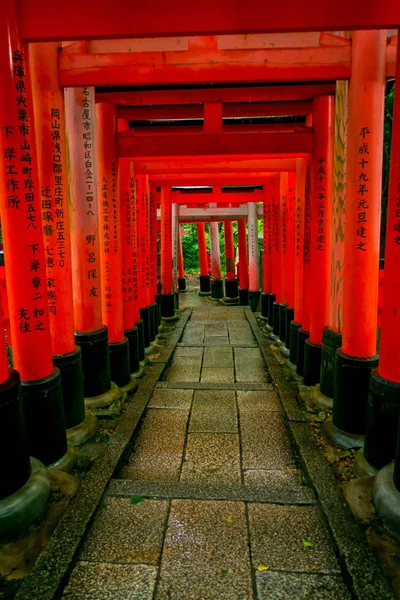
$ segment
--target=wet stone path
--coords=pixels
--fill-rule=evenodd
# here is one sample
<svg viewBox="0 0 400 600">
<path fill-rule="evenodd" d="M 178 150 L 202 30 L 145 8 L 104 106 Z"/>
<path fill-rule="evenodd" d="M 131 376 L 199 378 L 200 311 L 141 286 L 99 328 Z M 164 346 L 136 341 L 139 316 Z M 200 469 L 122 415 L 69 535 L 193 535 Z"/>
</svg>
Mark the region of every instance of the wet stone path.
<svg viewBox="0 0 400 600">
<path fill-rule="evenodd" d="M 352 598 L 343 580 L 333 543 L 312 490 L 304 483 L 288 438 L 279 400 L 270 381 L 266 365 L 241 307 L 194 308 L 163 379 L 155 387 L 129 456 L 110 484 L 81 548 L 63 595 L 68 600 L 148 600 L 311 599 Z"/>
</svg>

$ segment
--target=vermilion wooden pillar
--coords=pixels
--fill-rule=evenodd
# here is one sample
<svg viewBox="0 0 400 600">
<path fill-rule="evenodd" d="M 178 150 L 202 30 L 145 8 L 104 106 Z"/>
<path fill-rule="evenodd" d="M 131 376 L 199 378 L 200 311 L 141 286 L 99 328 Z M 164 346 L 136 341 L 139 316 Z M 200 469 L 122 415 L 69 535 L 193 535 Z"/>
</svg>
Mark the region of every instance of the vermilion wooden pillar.
<svg viewBox="0 0 400 600">
<path fill-rule="evenodd" d="M 172 268 L 173 286 L 173 290 L 175 297 L 175 308 L 178 309 L 179 307 L 178 276 L 178 241 L 179 219 L 179 205 L 176 203 L 172 203 Z"/>
<path fill-rule="evenodd" d="M 341 345 L 342 339 L 341 333 L 342 327 L 343 295 L 344 241 L 345 201 L 346 191 L 347 126 L 348 118 L 348 81 L 339 81 L 336 83 L 335 112 L 334 161 L 333 176 L 332 220 L 331 243 L 331 261 L 329 291 L 328 323 L 323 332 L 320 385 L 320 393 L 318 397 L 318 403 L 331 408 L 333 404 L 334 370 L 336 351 Z"/>
<path fill-rule="evenodd" d="M 170 199 L 171 189 L 163 186 L 161 189 L 161 282 L 162 286 L 161 291 L 161 316 L 165 319 L 175 319 L 175 302 L 173 290 L 172 275 L 172 207 Z"/>
<path fill-rule="evenodd" d="M 226 266 L 225 291 L 224 302 L 230 304 L 235 304 L 239 302 L 239 293 L 238 282 L 235 271 L 235 254 L 232 221 L 228 220 L 223 222 L 224 230 L 225 254 Z"/>
<path fill-rule="evenodd" d="M 293 319 L 290 324 L 290 362 L 297 365 L 298 339 L 298 334 L 303 322 L 303 301 L 304 263 L 304 229 L 305 207 L 306 167 L 306 159 L 299 157 L 296 161 L 296 177 L 295 196 L 294 219 L 294 312 Z"/>
<path fill-rule="evenodd" d="M 92 399 L 85 403 L 92 408 L 97 403 L 93 398 L 104 394 L 115 393 L 111 389 L 110 367 L 107 329 L 102 322 L 100 252 L 100 244 L 98 220 L 99 208 L 97 185 L 97 171 L 95 145 L 95 113 L 94 88 L 67 88 L 64 92 L 67 146 L 69 151 L 69 171 L 71 212 L 72 279 L 73 277 L 75 341 L 81 347 L 84 376 L 85 397 Z"/>
<path fill-rule="evenodd" d="M 139 330 L 135 323 L 140 320 L 137 292 L 136 258 L 134 254 L 136 250 L 136 235 L 135 194 L 134 177 L 130 178 L 130 167 L 128 159 L 119 159 L 118 174 L 118 194 L 121 208 L 120 212 L 121 224 L 122 281 L 122 290 L 124 334 L 129 344 L 129 350 L 130 372 L 138 376 L 140 369 Z"/>
<path fill-rule="evenodd" d="M 132 203 L 132 239 L 133 261 L 133 283 L 134 309 L 135 319 L 134 323 L 138 331 L 139 358 L 142 362 L 145 358 L 145 350 L 144 323 L 140 316 L 141 300 L 139 256 L 138 226 L 137 191 L 136 180 L 134 170 L 134 165 L 133 161 L 129 161 L 130 192 Z"/>
<path fill-rule="evenodd" d="M 306 160 L 305 187 L 304 222 L 304 256 L 303 279 L 302 314 L 302 325 L 298 332 L 297 355 L 297 363 L 296 371 L 298 376 L 301 377 L 304 375 L 304 365 L 305 343 L 309 337 L 310 325 L 310 301 L 312 274 L 310 262 L 311 244 L 311 158 L 309 155 Z"/>
<path fill-rule="evenodd" d="M 220 260 L 219 231 L 218 222 L 212 221 L 209 225 L 210 251 L 211 255 L 211 297 L 217 300 L 221 299 L 223 296 L 223 283 L 221 271 Z M 210 204 L 210 207 L 216 205 Z"/>
<path fill-rule="evenodd" d="M 116 151 L 116 134 L 117 130 L 116 109 L 114 105 L 102 103 L 96 103 L 96 151 L 98 163 L 97 175 L 98 181 L 98 195 L 100 207 L 99 214 L 99 229 L 101 284 L 102 320 L 108 330 L 111 379 L 121 388 L 130 387 L 131 381 L 128 339 L 124 335 L 124 323 L 122 289 L 121 215 L 121 205 L 117 188 L 118 178 L 118 161 Z"/>
<path fill-rule="evenodd" d="M 238 222 L 238 236 L 239 258 L 239 294 L 240 304 L 247 306 L 248 304 L 248 289 L 249 283 L 247 249 L 247 243 L 246 220 L 241 218 Z"/>
<path fill-rule="evenodd" d="M 68 433 L 71 443 L 82 443 L 92 435 L 96 428 L 96 417 L 89 412 L 85 420 L 84 387 L 81 352 L 80 347 L 75 344 L 74 331 L 72 276 L 70 223 L 70 214 L 68 198 L 67 159 L 66 152 L 64 99 L 58 76 L 58 43 L 53 43 L 30 44 L 30 53 L 35 124 L 38 161 L 42 226 L 46 258 L 47 292 L 53 360 L 54 364 L 60 369 L 61 375 L 65 417 L 67 429 L 76 428 Z"/>
<path fill-rule="evenodd" d="M 310 336 L 305 345 L 304 370 L 304 385 L 314 385 L 320 381 L 320 375 L 323 331 L 328 322 L 329 292 L 329 286 L 331 263 L 332 194 L 333 158 L 334 97 L 323 96 L 313 100 L 313 145 L 312 168 L 311 219 L 311 257 L 312 285 L 310 296 Z"/>
<path fill-rule="evenodd" d="M 294 237 L 295 233 L 295 208 L 296 178 L 295 173 L 290 172 L 287 179 L 286 218 L 284 237 L 282 241 L 282 246 L 283 264 L 282 275 L 285 282 L 285 304 L 282 312 L 283 322 L 283 336 L 281 338 L 284 344 L 280 352 L 287 358 L 289 358 L 290 350 L 290 324 L 294 316 L 294 251 L 295 241 Z"/>
<path fill-rule="evenodd" d="M 140 317 L 143 322 L 144 338 L 145 347 L 149 349 L 151 340 L 150 337 L 150 311 L 149 306 L 151 302 L 151 293 L 148 287 L 149 279 L 149 256 L 150 250 L 149 245 L 148 196 L 149 192 L 148 175 L 136 175 L 136 207 L 137 229 L 137 247 L 138 269 L 139 297 Z"/>
<path fill-rule="evenodd" d="M 151 192 L 149 178 L 146 176 L 146 291 L 148 306 L 150 342 L 153 342 L 158 332 L 158 320 L 157 316 L 158 306 L 155 301 L 155 297 L 157 292 L 156 285 L 156 252 L 154 243 L 157 223 L 156 222 L 155 209 L 154 205 L 155 201 L 154 194 Z"/>
<path fill-rule="evenodd" d="M 200 269 L 200 274 L 199 278 L 200 286 L 199 295 L 211 295 L 210 278 L 208 271 L 207 250 L 206 246 L 205 227 L 205 223 L 197 223 L 197 227 L 198 249 Z"/>
<path fill-rule="evenodd" d="M 398 47 L 396 69 L 396 86 L 395 90 L 388 199 L 385 253 L 385 272 L 383 286 L 383 300 L 381 320 L 379 362 L 377 369 L 372 370 L 369 387 L 368 409 L 364 451 L 359 451 L 356 458 L 356 466 L 358 471 L 370 473 L 385 466 L 395 458 L 396 438 L 398 431 L 400 400 L 400 350 L 399 346 L 400 332 L 400 207 L 400 85 L 400 47 Z M 385 523 L 390 527 L 386 517 L 399 511 L 400 493 L 393 497 L 382 495 L 383 502 L 389 501 L 391 513 L 386 510 L 381 513 Z M 400 492 L 400 441 L 398 438 L 395 469 L 395 486 Z M 399 529 L 399 516 L 395 520 Z"/>
<path fill-rule="evenodd" d="M 271 338 L 277 341 L 279 332 L 279 309 L 280 297 L 281 273 L 279 253 L 279 227 L 280 205 L 280 176 L 272 179 L 271 185 L 272 189 L 272 195 L 271 216 L 272 220 L 271 239 L 271 288 L 272 292 L 270 297 L 268 313 L 268 321 L 269 325 L 272 329 Z"/>
<path fill-rule="evenodd" d="M 249 265 L 249 304 L 252 310 L 256 311 L 258 306 L 260 295 L 260 281 L 259 262 L 258 239 L 258 227 L 257 204 L 258 203 L 252 202 L 247 204 L 248 208 L 248 243 Z"/>
<path fill-rule="evenodd" d="M 179 292 L 185 292 L 187 291 L 185 275 L 184 267 L 184 263 L 182 243 L 182 236 L 181 225 L 178 228 L 178 286 Z"/>
<path fill-rule="evenodd" d="M 9 307 L 15 369 L 20 372 L 24 408 L 30 454 L 47 465 L 62 462 L 68 455 L 60 373 L 58 369 L 53 367 L 46 281 L 46 255 L 42 235 L 41 204 L 36 152 L 31 85 L 26 45 L 19 36 L 16 2 L 11 0 L 1 6 L 0 31 L 0 129 L 1 142 L 0 163 L 0 207 L 3 243 L 6 261 Z M 14 411 L 13 423 L 2 422 L 1 435 L 10 441 L 10 449 L 16 444 L 8 436 L 15 427 L 20 428 L 16 418 L 20 408 L 14 381 L 10 395 Z M 30 476 L 24 460 L 24 478 Z M 2 400 L 6 403 L 7 391 Z"/>
<path fill-rule="evenodd" d="M 263 287 L 261 297 L 261 313 L 260 318 L 263 320 L 268 321 L 268 312 L 272 287 L 271 260 L 272 262 L 272 190 L 271 185 L 266 181 L 263 186 L 263 261 Z"/>
<path fill-rule="evenodd" d="M 376 345 L 381 194 L 382 178 L 383 126 L 385 83 L 385 57 L 386 31 L 357 31 L 352 34 L 352 76 L 349 88 L 346 217 L 346 227 L 344 245 L 344 284 L 342 346 L 336 354 L 334 389 L 333 422 L 327 422 L 324 430 L 327 436 L 338 444 L 349 447 L 362 444 L 366 423 L 368 390 L 371 370 L 377 366 Z"/>
</svg>

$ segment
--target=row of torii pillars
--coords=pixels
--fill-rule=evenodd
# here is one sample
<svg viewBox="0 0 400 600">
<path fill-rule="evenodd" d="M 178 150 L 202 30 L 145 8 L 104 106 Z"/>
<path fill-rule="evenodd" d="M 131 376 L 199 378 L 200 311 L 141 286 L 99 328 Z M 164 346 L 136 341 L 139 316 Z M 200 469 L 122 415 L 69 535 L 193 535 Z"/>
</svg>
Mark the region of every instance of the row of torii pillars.
<svg viewBox="0 0 400 600">
<path fill-rule="evenodd" d="M 31 455 L 49 468 L 71 468 L 76 458 L 66 432 L 82 428 L 88 436 L 96 425 L 87 408 L 121 402 L 123 391 L 133 391 L 145 356 L 157 334 L 162 316 L 174 318 L 174 290 L 170 288 L 172 265 L 172 231 L 174 204 L 168 202 L 168 190 L 161 190 L 161 295 L 157 280 L 156 202 L 146 175 L 135 175 L 132 161 L 117 158 L 116 143 L 117 122 L 114 105 L 94 104 L 94 88 L 73 88 L 62 91 L 58 81 L 57 44 L 32 45 L 29 52 L 17 33 L 15 14 L 3 25 L 0 37 L 0 74 L 3 92 L 0 108 L 2 150 L 0 154 L 1 182 L 0 206 L 15 370 L 8 367 L 5 340 L 0 335 L 0 402 L 1 418 L 0 457 L 3 473 L 0 491 L 0 531 L 3 535 L 24 527 L 42 511 L 51 489 L 41 464 L 29 461 Z M 385 74 L 385 31 L 354 32 L 353 41 L 353 73 L 349 89 L 347 147 L 334 123 L 334 98 L 318 97 L 313 102 L 314 146 L 312 160 L 298 159 L 296 173 L 272 179 L 264 190 L 264 264 L 262 312 L 274 336 L 284 342 L 299 375 L 308 386 L 321 382 L 321 391 L 333 396 L 333 418 L 324 433 L 338 445 L 360 445 L 365 433 L 365 445 L 360 464 L 380 471 L 375 500 L 390 521 L 400 502 L 400 445 L 392 473 L 384 466 L 394 458 L 400 393 L 400 316 L 398 311 L 400 240 L 400 129 L 400 96 L 395 101 L 385 260 L 385 275 L 379 361 L 376 350 L 379 244 Z M 259 294 L 258 268 L 257 205 L 249 202 L 249 302 Z M 336 261 L 343 262 L 342 277 L 333 291 L 331 273 Z M 342 123 L 346 101 L 338 94 L 335 109 L 343 101 Z M 346 194 L 345 234 L 342 200 Z M 341 183 L 347 192 L 333 194 Z M 398 56 L 397 75 L 400 80 L 400 60 Z"/>
</svg>

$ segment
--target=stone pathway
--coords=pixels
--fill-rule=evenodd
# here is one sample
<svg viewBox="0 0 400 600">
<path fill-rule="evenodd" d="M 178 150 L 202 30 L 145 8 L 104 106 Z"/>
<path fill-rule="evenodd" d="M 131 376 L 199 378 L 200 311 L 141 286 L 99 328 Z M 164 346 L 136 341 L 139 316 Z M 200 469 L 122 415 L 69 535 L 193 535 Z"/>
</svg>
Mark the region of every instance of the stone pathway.
<svg viewBox="0 0 400 600">
<path fill-rule="evenodd" d="M 242 307 L 200 307 L 193 310 L 164 379 L 155 387 L 130 454 L 110 484 L 82 546 L 62 597 L 71 600 L 165 600 L 326 599 L 337 598 L 344 600 L 352 597 L 343 580 L 334 545 L 312 490 L 304 483 L 289 441 L 278 398 L 270 382 L 267 369 Z"/>
</svg>

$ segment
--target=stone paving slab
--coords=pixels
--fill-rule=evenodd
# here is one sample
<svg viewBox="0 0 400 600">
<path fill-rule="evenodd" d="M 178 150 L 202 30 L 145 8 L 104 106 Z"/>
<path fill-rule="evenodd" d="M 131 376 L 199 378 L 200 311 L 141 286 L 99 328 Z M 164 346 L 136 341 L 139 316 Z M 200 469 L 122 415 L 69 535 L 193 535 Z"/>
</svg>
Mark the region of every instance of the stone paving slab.
<svg viewBox="0 0 400 600">
<path fill-rule="evenodd" d="M 194 393 L 194 397 L 191 415 L 189 425 L 189 433 L 238 433 L 238 427 L 236 401 L 236 396 L 234 391 L 213 391 L 215 390 L 203 391 L 199 390 Z"/>
<path fill-rule="evenodd" d="M 202 360 L 203 360 L 201 355 L 194 356 L 186 355 L 182 355 L 174 357 L 171 364 L 171 368 L 176 366 L 178 367 L 185 366 L 196 367 L 200 369 L 202 365 Z"/>
<path fill-rule="evenodd" d="M 306 485 L 302 484 L 301 475 L 300 471 L 295 468 L 283 468 L 285 469 L 265 470 L 256 469 L 243 471 L 244 484 L 250 488 L 271 489 L 269 488 L 284 490 L 285 493 L 284 504 L 313 503 L 314 495 L 311 489 Z"/>
<path fill-rule="evenodd" d="M 111 496 L 133 497 L 139 495 L 149 498 L 166 499 L 192 499 L 215 500 L 229 500 L 266 503 L 300 505 L 313 505 L 317 503 L 312 490 L 308 486 L 303 485 L 294 490 L 282 477 L 273 476 L 282 471 L 264 471 L 271 474 L 266 479 L 268 485 L 245 485 L 239 484 L 176 482 L 159 482 L 137 481 L 118 479 L 113 479 L 110 483 L 107 494 Z M 245 471 L 245 479 L 249 471 Z"/>
<path fill-rule="evenodd" d="M 204 333 L 206 337 L 211 336 L 223 336 L 227 337 L 228 335 L 228 328 L 226 324 L 220 323 L 209 323 L 204 325 Z"/>
<path fill-rule="evenodd" d="M 248 508 L 253 561 L 255 565 L 261 564 L 269 566 L 271 570 L 276 570 L 315 573 L 341 573 L 337 560 L 332 540 L 325 525 L 319 508 L 310 506 L 289 506 L 250 504 Z M 304 541 L 312 543 L 312 547 L 304 548 Z"/>
<path fill-rule="evenodd" d="M 162 558 L 159 583 L 155 595 L 156 600 L 200 600 L 249 600 L 253 598 L 245 509 L 244 504 L 236 502 L 222 502 L 177 500 L 171 502 L 171 510 Z"/>
<path fill-rule="evenodd" d="M 188 416 L 188 410 L 149 409 L 145 416 L 128 465 L 122 469 L 124 477 L 145 480 L 178 481 L 184 447 Z"/>
<path fill-rule="evenodd" d="M 209 336 L 205 335 L 204 338 L 204 345 L 207 346 L 229 346 L 229 339 L 228 337 L 220 336 Z"/>
<path fill-rule="evenodd" d="M 196 308 L 192 310 L 191 319 L 192 322 L 203 322 L 208 320 L 209 313 L 209 309 L 200 309 Z"/>
<path fill-rule="evenodd" d="M 256 578 L 257 596 L 258 600 L 285 600 L 289 599 L 302 600 L 351 600 L 352 596 L 340 576 L 334 575 L 319 575 L 307 573 L 290 573 L 271 571 L 266 572 L 256 572 Z"/>
<path fill-rule="evenodd" d="M 241 412 L 246 411 L 250 411 L 258 415 L 261 412 L 273 411 L 280 412 L 282 411 L 279 400 L 275 391 L 248 391 L 238 391 L 237 394 L 238 407 Z"/>
<path fill-rule="evenodd" d="M 266 381 L 267 379 L 265 368 L 265 364 L 259 349 L 257 348 L 234 348 L 234 354 L 236 377 L 236 382 L 245 381 L 243 382 Z"/>
<path fill-rule="evenodd" d="M 239 436 L 234 434 L 189 434 L 187 440 L 187 444 L 180 481 L 189 482 L 226 483 L 240 483 L 241 481 Z"/>
<path fill-rule="evenodd" d="M 78 559 L 86 561 L 129 563 L 151 563 L 156 564 L 161 554 L 164 526 L 167 516 L 169 505 L 168 501 L 149 500 L 145 499 L 137 504 L 131 504 L 129 498 L 106 498 L 97 513 L 93 524 L 86 537 Z"/>
<path fill-rule="evenodd" d="M 66 600 L 152 600 L 158 569 L 152 566 L 140 564 L 117 564 L 78 562 L 71 574 L 69 581 L 62 598 Z"/>
<path fill-rule="evenodd" d="M 209 389 L 216 390 L 235 390 L 242 391 L 240 390 L 271 391 L 274 389 L 271 383 L 249 383 L 245 382 L 239 383 L 215 383 L 211 384 L 202 382 L 197 383 L 177 382 L 159 381 L 156 387 L 159 389 L 198 389 L 205 390 Z"/>
<path fill-rule="evenodd" d="M 160 389 L 156 388 L 153 393 L 151 398 L 148 404 L 148 408 L 169 409 L 183 409 L 189 412 L 191 406 L 193 394 L 193 390 L 167 389 Z"/>
<path fill-rule="evenodd" d="M 261 413 L 255 418 L 253 411 L 240 411 L 240 427 L 242 443 L 242 454 L 243 468 L 248 469 L 279 469 L 284 467 L 293 466 L 294 461 L 290 444 L 282 416 L 276 412 Z"/>
<path fill-rule="evenodd" d="M 186 342 L 184 343 L 180 342 L 176 345 L 179 347 L 181 346 L 188 347 L 204 347 L 214 345 L 229 345 L 234 348 L 238 347 L 241 348 L 257 348 L 258 346 L 256 342 L 251 343 L 247 344 L 246 343 L 230 344 L 228 338 L 219 337 L 217 338 L 208 337 L 206 343 L 193 341 L 194 342 Z M 224 340 L 223 344 L 220 340 Z M 212 340 L 211 344 L 209 340 Z M 212 342 L 215 340 L 215 343 Z"/>
<path fill-rule="evenodd" d="M 234 365 L 232 348 L 228 347 L 215 347 L 209 346 L 204 349 L 203 363 L 203 367 L 209 367 L 220 368 L 233 367 Z"/>
<path fill-rule="evenodd" d="M 170 382 L 199 382 L 200 378 L 201 365 L 201 361 L 196 365 L 192 365 L 182 364 L 180 361 L 172 364 L 168 371 L 166 380 Z"/>
<path fill-rule="evenodd" d="M 201 382 L 210 384 L 215 383 L 223 383 L 232 384 L 235 382 L 234 367 L 203 367 L 201 371 Z"/>
<path fill-rule="evenodd" d="M 198 347 L 189 347 L 182 345 L 178 345 L 175 350 L 174 355 L 174 359 L 178 357 L 185 357 L 189 356 L 194 357 L 202 357 L 203 355 L 204 349 L 202 346 Z"/>
</svg>

